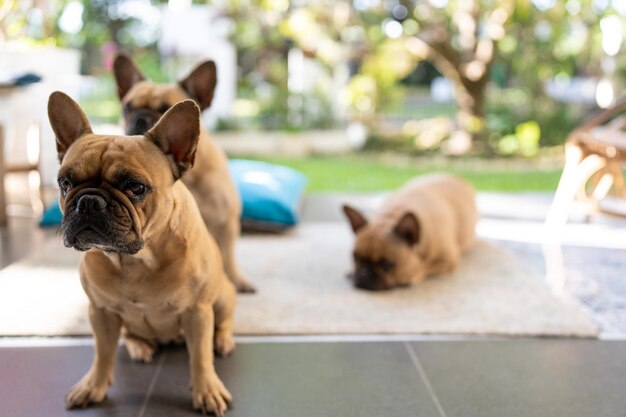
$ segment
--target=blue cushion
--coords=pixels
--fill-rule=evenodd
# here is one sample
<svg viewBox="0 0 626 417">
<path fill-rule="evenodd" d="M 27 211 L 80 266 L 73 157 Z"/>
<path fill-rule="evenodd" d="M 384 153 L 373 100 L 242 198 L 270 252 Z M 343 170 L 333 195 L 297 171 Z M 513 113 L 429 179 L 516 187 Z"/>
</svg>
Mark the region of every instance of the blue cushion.
<svg viewBox="0 0 626 417">
<path fill-rule="evenodd" d="M 39 225 L 42 227 L 47 227 L 56 226 L 60 225 L 62 220 L 63 216 L 62 212 L 61 212 L 58 200 L 56 200 L 52 205 L 45 209 L 43 214 L 40 220 Z"/>
<path fill-rule="evenodd" d="M 241 198 L 243 207 L 242 214 L 242 223 L 244 227 L 259 229 L 279 230 L 294 226 L 298 221 L 298 209 L 303 192 L 307 182 L 305 177 L 301 173 L 290 168 L 257 161 L 241 160 L 230 160 L 229 165 L 230 173 L 237 185 Z"/>
<path fill-rule="evenodd" d="M 298 208 L 307 181 L 303 175 L 293 169 L 262 162 L 245 160 L 230 160 L 229 169 L 239 191 L 243 205 L 242 216 L 242 223 L 244 227 L 264 230 L 281 230 L 294 226 L 298 221 Z M 59 225 L 62 219 L 62 215 L 57 201 L 56 203 L 46 209 L 40 221 L 42 227 Z"/>
</svg>

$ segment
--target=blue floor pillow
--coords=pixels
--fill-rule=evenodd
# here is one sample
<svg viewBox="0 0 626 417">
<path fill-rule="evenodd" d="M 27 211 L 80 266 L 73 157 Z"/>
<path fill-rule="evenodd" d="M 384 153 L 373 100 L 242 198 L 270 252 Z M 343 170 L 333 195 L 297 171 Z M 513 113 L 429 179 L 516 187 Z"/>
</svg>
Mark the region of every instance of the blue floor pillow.
<svg viewBox="0 0 626 417">
<path fill-rule="evenodd" d="M 243 160 L 232 160 L 228 163 L 231 175 L 235 181 L 241 197 L 243 207 L 242 214 L 242 224 L 244 228 L 265 231 L 278 231 L 292 227 L 298 222 L 298 211 L 304 189 L 307 182 L 305 177 L 301 173 L 290 168 L 257 161 Z"/>
<path fill-rule="evenodd" d="M 294 226 L 298 221 L 298 210 L 304 189 L 306 185 L 306 178 L 301 173 L 290 168 L 257 161 L 241 160 L 230 160 L 229 169 L 239 191 L 243 205 L 242 216 L 242 224 L 244 228 L 265 231 L 280 231 Z M 62 214 L 57 202 L 45 210 L 40 222 L 41 227 L 60 225 L 62 218 Z"/>
</svg>

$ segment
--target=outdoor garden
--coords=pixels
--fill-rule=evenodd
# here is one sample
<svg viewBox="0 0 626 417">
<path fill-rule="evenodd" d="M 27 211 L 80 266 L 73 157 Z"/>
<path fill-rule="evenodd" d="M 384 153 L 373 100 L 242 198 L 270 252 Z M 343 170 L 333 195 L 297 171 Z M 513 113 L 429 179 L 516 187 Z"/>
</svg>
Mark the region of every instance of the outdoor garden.
<svg viewBox="0 0 626 417">
<path fill-rule="evenodd" d="M 597 109 L 610 106 L 618 98 L 626 75 L 626 60 L 619 54 L 626 18 L 625 2 L 605 0 L 455 0 L 255 1 L 226 0 L 205 2 L 132 0 L 60 1 L 5 1 L 0 10 L 0 36 L 8 43 L 74 48 L 81 51 L 80 102 L 95 122 L 117 124 L 120 112 L 110 65 L 117 51 L 129 52 L 153 81 L 173 81 L 185 65 L 177 50 L 163 45 L 163 15 L 187 7 L 210 8 L 211 22 L 233 47 L 236 61 L 236 91 L 226 110 L 210 121 L 216 138 L 251 131 L 258 132 L 258 141 L 278 130 L 295 139 L 303 132 L 336 132 L 348 142 L 350 152 L 308 152 L 297 155 L 243 155 L 297 168 L 309 177 L 309 191 L 374 191 L 394 188 L 418 173 L 442 169 L 465 176 L 481 190 L 524 191 L 554 191 L 563 165 L 562 146 L 569 132 Z"/>
</svg>

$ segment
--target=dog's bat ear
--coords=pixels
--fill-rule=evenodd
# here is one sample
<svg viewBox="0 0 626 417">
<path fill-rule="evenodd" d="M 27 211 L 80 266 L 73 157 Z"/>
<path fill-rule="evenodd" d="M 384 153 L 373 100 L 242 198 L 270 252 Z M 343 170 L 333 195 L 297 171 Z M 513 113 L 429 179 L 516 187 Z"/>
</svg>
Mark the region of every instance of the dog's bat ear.
<svg viewBox="0 0 626 417">
<path fill-rule="evenodd" d="M 193 99 L 197 102 L 201 109 L 204 110 L 210 106 L 214 96 L 215 89 L 217 82 L 217 71 L 214 61 L 208 60 L 200 64 L 185 78 L 179 82 L 180 87 Z"/>
<path fill-rule="evenodd" d="M 132 59 L 131 57 L 123 53 L 120 53 L 116 55 L 113 65 L 113 70 L 117 85 L 119 99 L 122 100 L 124 97 L 133 86 L 135 84 L 145 79 L 144 75 Z"/>
<path fill-rule="evenodd" d="M 155 126 L 146 133 L 146 137 L 158 146 L 166 155 L 171 162 L 174 179 L 179 179 L 183 173 L 192 167 L 194 162 L 196 149 L 200 132 L 200 110 L 195 102 L 191 100 L 186 100 L 176 104 L 165 113 L 159 120 Z"/>
<path fill-rule="evenodd" d="M 421 227 L 419 222 L 416 216 L 412 212 L 408 212 L 403 215 L 394 228 L 393 233 L 398 237 L 404 241 L 411 246 L 418 242 L 420 238 Z"/>
<path fill-rule="evenodd" d="M 343 205 L 342 208 L 351 226 L 354 233 L 356 233 L 365 226 L 367 225 L 367 219 L 357 210 L 348 205 Z"/>
<path fill-rule="evenodd" d="M 64 93 L 57 91 L 50 95 L 48 103 L 48 115 L 51 126 L 55 134 L 57 151 L 59 160 L 61 162 L 68 149 L 77 139 L 86 134 L 93 133 L 86 116 L 77 103 Z"/>
</svg>

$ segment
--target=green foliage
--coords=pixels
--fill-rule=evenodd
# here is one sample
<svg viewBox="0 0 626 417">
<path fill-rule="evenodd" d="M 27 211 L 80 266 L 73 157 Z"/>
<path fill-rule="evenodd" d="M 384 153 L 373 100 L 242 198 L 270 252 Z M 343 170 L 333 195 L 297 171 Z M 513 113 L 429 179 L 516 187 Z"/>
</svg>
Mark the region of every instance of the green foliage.
<svg viewBox="0 0 626 417">
<path fill-rule="evenodd" d="M 441 124 L 441 117 L 454 118 L 455 108 L 450 104 L 413 105 L 415 85 L 425 78 L 415 74 L 424 70 L 425 59 L 432 59 L 415 40 L 435 28 L 443 30 L 437 34 L 451 39 L 453 48 L 458 51 L 464 49 L 459 23 L 470 0 L 450 0 L 441 9 L 426 1 L 381 1 L 359 11 L 350 0 L 306 0 L 298 2 L 283 0 L 227 0 L 210 3 L 235 22 L 231 41 L 236 46 L 239 69 L 238 101 L 234 118 L 218 122 L 221 129 L 241 128 L 294 130 L 333 127 L 341 123 L 337 109 L 348 106 L 348 118 L 371 121 L 372 139 L 368 146 L 378 149 L 401 149 L 407 152 L 432 152 L 456 126 Z M 504 32 L 498 36 L 485 107 L 486 145 L 489 152 L 529 156 L 535 154 L 538 146 L 558 146 L 589 109 L 574 105 L 558 103 L 545 96 L 544 83 L 555 76 L 566 80 L 574 76 L 600 76 L 604 72 L 599 21 L 617 12 L 610 1 L 602 8 L 592 0 L 559 1 L 543 11 L 531 0 L 476 0 L 480 24 L 474 33 L 481 37 L 490 29 L 485 23 L 494 11 L 508 9 L 511 13 L 502 26 Z M 92 89 L 85 101 L 98 120 L 110 121 L 117 110 L 108 68 L 104 65 L 112 52 L 102 48 L 113 46 L 131 52 L 148 77 L 156 81 L 168 81 L 168 72 L 157 52 L 155 42 L 137 36 L 138 19 L 120 12 L 124 0 L 79 0 L 84 8 L 82 29 L 74 36 L 59 30 L 58 21 L 69 0 L 53 0 L 43 21 L 36 25 L 28 12 L 41 5 L 24 6 L 25 2 L 17 2 L 10 17 L 0 22 L 2 33 L 10 39 L 25 38 L 28 43 L 47 44 L 79 48 L 83 55 L 83 73 L 101 77 L 101 84 Z M 288 89 L 287 54 L 296 47 L 320 69 L 311 89 L 295 92 Z M 614 80 L 619 90 L 621 80 L 626 79 L 626 54 L 615 56 Z M 402 25 L 399 37 L 391 36 L 384 26 L 390 23 Z M 405 7 L 406 17 L 393 16 L 394 7 Z M 162 4 L 166 0 L 152 0 L 153 5 Z M 427 80 L 435 73 L 430 66 Z M 377 124 L 383 116 L 388 123 Z M 198 4 L 207 4 L 201 0 L 193 0 Z M 345 84 L 345 91 L 336 91 Z M 344 73 L 350 68 L 350 78 Z"/>
<path fill-rule="evenodd" d="M 80 103 L 85 113 L 89 115 L 91 123 L 105 123 L 116 124 L 120 118 L 121 108 L 117 96 L 117 92 L 115 82 L 111 74 L 99 76 L 92 84 L 92 88 L 88 89 L 87 93 L 81 98 Z"/>
<path fill-rule="evenodd" d="M 541 133 L 539 125 L 536 121 L 529 121 L 517 125 L 515 129 L 515 133 L 507 135 L 501 138 L 498 143 L 498 149 L 501 154 L 506 155 L 520 154 L 526 157 L 534 156 L 538 153 L 539 147 L 539 141 Z"/>
</svg>

